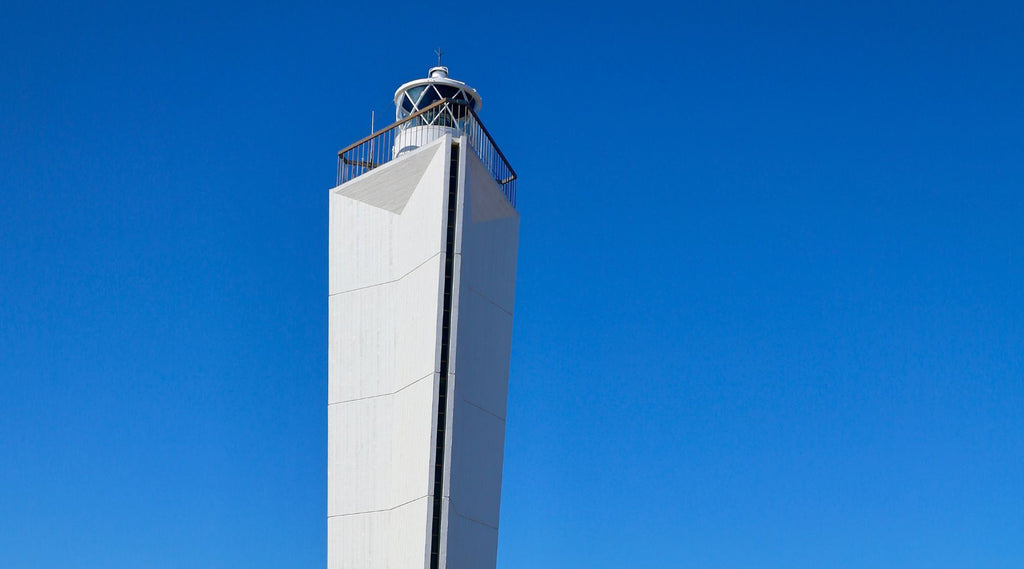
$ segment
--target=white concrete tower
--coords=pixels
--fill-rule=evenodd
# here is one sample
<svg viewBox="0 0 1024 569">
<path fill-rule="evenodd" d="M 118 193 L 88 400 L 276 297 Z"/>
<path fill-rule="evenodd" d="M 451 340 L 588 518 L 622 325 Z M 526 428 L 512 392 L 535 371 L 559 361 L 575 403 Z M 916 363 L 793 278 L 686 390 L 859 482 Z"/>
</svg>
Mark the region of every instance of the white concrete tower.
<svg viewBox="0 0 1024 569">
<path fill-rule="evenodd" d="M 519 220 L 515 206 L 515 173 L 479 120 L 480 97 L 471 87 L 447 77 L 447 68 L 435 67 L 422 79 L 403 84 L 396 93 L 397 122 L 339 152 L 338 185 L 330 191 L 328 461 L 328 569 L 494 569 L 496 559 Z"/>
</svg>

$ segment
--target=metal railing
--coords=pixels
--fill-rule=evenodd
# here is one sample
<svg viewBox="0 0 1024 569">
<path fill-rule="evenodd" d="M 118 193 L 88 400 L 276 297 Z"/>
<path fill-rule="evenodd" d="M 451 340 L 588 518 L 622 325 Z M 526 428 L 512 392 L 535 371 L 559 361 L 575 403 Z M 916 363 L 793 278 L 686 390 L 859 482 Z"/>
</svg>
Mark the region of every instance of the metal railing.
<svg viewBox="0 0 1024 569">
<path fill-rule="evenodd" d="M 513 207 L 516 202 L 516 173 L 470 105 L 463 101 L 442 99 L 346 147 L 338 152 L 337 185 L 342 184 L 387 163 L 408 150 L 422 146 L 449 132 L 455 137 L 465 136 L 467 142 L 481 161 Z"/>
</svg>

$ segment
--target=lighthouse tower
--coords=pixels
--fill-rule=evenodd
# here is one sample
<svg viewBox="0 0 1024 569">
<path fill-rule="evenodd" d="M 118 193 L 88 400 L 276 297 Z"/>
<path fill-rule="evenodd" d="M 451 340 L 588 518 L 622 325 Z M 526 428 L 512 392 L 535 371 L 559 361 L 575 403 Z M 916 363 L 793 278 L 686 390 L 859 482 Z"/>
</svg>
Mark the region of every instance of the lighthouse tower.
<svg viewBox="0 0 1024 569">
<path fill-rule="evenodd" d="M 428 77 L 403 84 L 395 94 L 396 122 L 339 152 L 337 187 L 330 190 L 328 410 L 328 569 L 494 569 L 496 560 L 519 221 L 515 205 L 515 173 L 478 117 L 481 96 L 465 83 L 449 78 L 447 67 L 430 68 Z"/>
</svg>

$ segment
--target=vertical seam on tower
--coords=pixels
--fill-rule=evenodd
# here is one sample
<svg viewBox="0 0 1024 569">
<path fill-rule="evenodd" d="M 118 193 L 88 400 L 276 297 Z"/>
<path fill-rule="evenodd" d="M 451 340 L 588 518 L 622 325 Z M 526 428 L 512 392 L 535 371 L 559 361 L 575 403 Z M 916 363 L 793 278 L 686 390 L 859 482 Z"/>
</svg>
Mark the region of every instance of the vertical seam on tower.
<svg viewBox="0 0 1024 569">
<path fill-rule="evenodd" d="M 443 309 L 442 316 L 441 349 L 439 368 L 438 399 L 435 439 L 435 455 L 430 557 L 430 569 L 440 569 L 440 543 L 443 503 L 445 444 L 448 404 L 448 384 L 450 353 L 454 274 L 455 237 L 457 210 L 459 154 L 459 147 L 452 143 L 449 167 L 447 220 L 444 265 Z"/>
</svg>

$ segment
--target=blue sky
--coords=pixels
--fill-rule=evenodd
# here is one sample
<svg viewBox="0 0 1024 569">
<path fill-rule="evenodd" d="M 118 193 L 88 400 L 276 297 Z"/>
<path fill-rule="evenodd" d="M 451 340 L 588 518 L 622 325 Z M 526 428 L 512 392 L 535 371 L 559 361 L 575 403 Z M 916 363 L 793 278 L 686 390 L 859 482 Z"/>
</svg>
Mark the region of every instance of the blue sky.
<svg viewBox="0 0 1024 569">
<path fill-rule="evenodd" d="M 370 110 L 389 117 L 395 86 L 425 74 L 440 44 L 453 74 L 483 94 L 482 118 L 520 174 L 521 239 L 498 568 L 1003 568 L 1024 566 L 1024 8 L 1012 2 L 556 3 L 529 1 L 488 5 L 333 3 L 15 3 L 0 10 L 0 568 L 322 567 L 325 563 L 327 204 L 338 149 L 367 133 Z"/>
</svg>

